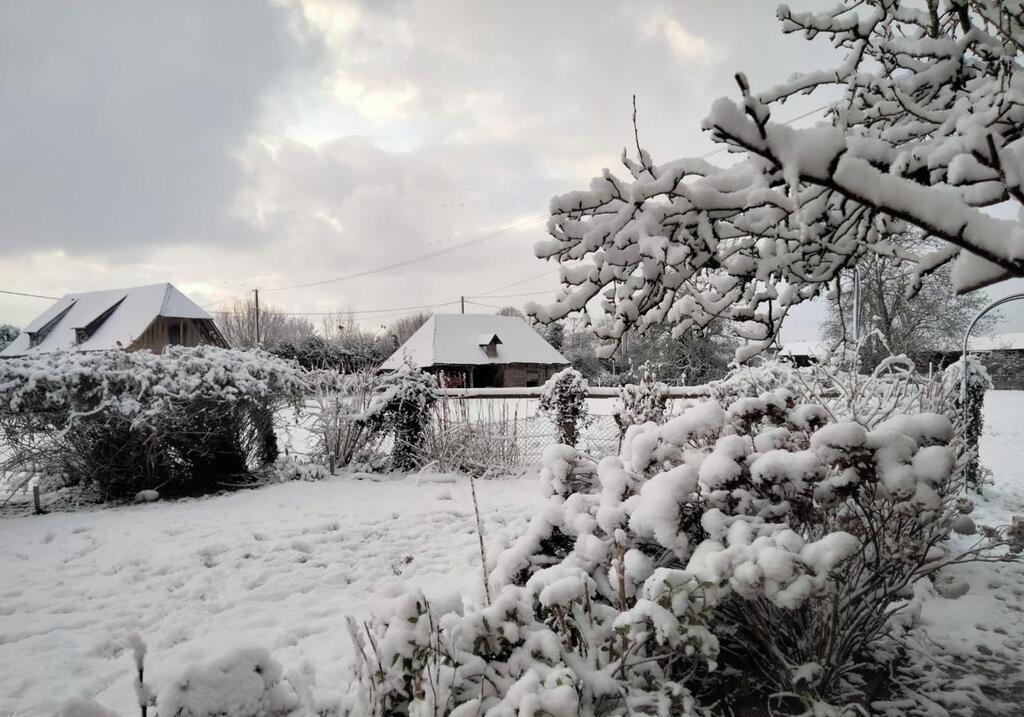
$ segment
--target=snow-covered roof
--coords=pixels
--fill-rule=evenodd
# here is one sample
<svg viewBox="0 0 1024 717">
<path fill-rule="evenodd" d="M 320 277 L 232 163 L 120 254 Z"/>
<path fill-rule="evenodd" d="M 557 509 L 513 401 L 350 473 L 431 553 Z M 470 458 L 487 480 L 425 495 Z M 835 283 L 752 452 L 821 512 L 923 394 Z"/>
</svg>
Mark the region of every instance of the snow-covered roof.
<svg viewBox="0 0 1024 717">
<path fill-rule="evenodd" d="M 1020 350 L 1024 349 L 1024 332 L 1009 332 L 992 335 L 994 336 L 979 336 L 970 338 L 969 349 L 973 351 L 1012 350 Z M 959 351 L 961 347 L 956 348 Z"/>
<path fill-rule="evenodd" d="M 516 317 L 482 314 L 438 314 L 433 316 L 381 365 L 385 369 L 398 369 L 406 360 L 421 368 L 444 365 L 467 366 L 471 365 L 525 363 L 530 364 L 562 365 L 570 363 L 541 336 L 523 320 Z M 489 356 L 481 342 L 486 336 L 488 344 L 497 337 L 495 356 Z"/>
<path fill-rule="evenodd" d="M 10 345 L 0 352 L 0 356 L 12 356 L 68 350 L 87 351 L 126 348 L 136 340 L 157 317 L 187 318 L 212 320 L 211 316 L 168 282 L 152 285 L 129 288 L 67 294 L 29 324 Z M 76 329 L 89 329 L 89 335 L 79 343 Z M 30 333 L 43 333 L 35 347 L 31 345 Z"/>
</svg>

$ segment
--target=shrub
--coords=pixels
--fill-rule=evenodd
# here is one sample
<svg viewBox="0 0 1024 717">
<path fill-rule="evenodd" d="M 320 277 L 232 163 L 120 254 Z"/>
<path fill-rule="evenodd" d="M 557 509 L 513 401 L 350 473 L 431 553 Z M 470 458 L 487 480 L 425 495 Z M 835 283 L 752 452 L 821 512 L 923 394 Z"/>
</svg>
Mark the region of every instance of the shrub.
<svg viewBox="0 0 1024 717">
<path fill-rule="evenodd" d="M 614 415 L 620 434 L 624 435 L 629 426 L 651 422 L 660 423 L 665 419 L 668 403 L 668 393 L 666 384 L 657 380 L 649 363 L 644 363 L 639 370 L 639 382 L 623 385 L 619 391 L 618 405 Z"/>
<path fill-rule="evenodd" d="M 588 413 L 587 398 L 588 383 L 578 371 L 572 368 L 566 368 L 552 376 L 545 384 L 538 404 L 540 412 L 549 418 L 555 426 L 556 434 L 555 439 L 557 443 L 573 446 L 577 443 L 581 427 L 586 423 Z"/>
<path fill-rule="evenodd" d="M 165 495 L 198 493 L 216 488 L 221 481 L 273 462 L 278 454 L 273 424 L 275 412 L 287 404 L 298 405 L 304 386 L 296 367 L 261 351 L 237 351 L 206 346 L 195 348 L 171 347 L 161 355 L 144 352 L 58 353 L 0 361 L 0 434 L 12 450 L 5 471 L 33 462 L 46 473 L 63 476 L 69 484 L 96 488 L 104 499 L 127 498 L 144 489 L 158 489 Z"/>
<path fill-rule="evenodd" d="M 366 370 L 348 374 L 329 369 L 310 371 L 307 378 L 311 393 L 306 408 L 310 415 L 309 427 L 314 436 L 313 453 L 320 461 L 329 466 L 350 466 L 358 457 L 373 451 L 379 442 L 379 435 L 372 431 L 364 415 L 370 403 L 376 381 L 373 372 Z"/>
<path fill-rule="evenodd" d="M 959 433 L 963 435 L 963 452 L 967 461 L 965 469 L 965 479 L 968 487 L 981 494 L 984 481 L 984 470 L 980 463 L 979 454 L 979 443 L 984 427 L 984 419 L 983 414 L 985 393 L 993 387 L 990 376 L 978 357 L 970 355 L 966 356 L 967 377 L 966 405 L 962 386 L 965 362 L 963 357 L 957 362 L 946 368 L 944 377 L 951 400 L 951 411 Z"/>
<path fill-rule="evenodd" d="M 853 421 L 835 421 L 822 406 L 798 403 L 788 390 L 737 399 L 726 407 L 713 400 L 697 403 L 665 423 L 629 427 L 619 456 L 595 462 L 572 446 L 552 446 L 545 454 L 541 486 L 548 499 L 524 535 L 498 558 L 491 576 L 492 605 L 466 611 L 436 610 L 414 593 L 390 619 L 372 624 L 354 636 L 360 651 L 361 710 L 417 714 L 544 713 L 553 715 L 698 714 L 711 709 L 740 712 L 773 696 L 824 714 L 839 714 L 833 705 L 859 699 L 858 686 L 873 646 L 885 636 L 890 620 L 905 607 L 909 586 L 950 564 L 993 557 L 986 551 L 1004 542 L 998 534 L 961 554 L 949 553 L 946 538 L 959 513 L 955 500 L 962 477 L 949 442 L 953 432 L 949 420 L 939 414 L 896 415 L 869 430 Z"/>
<path fill-rule="evenodd" d="M 298 675 L 285 676 L 283 669 L 264 648 L 236 648 L 209 662 L 187 666 L 157 694 L 144 679 L 147 647 L 141 636 L 136 633 L 128 636 L 128 643 L 134 660 L 135 678 L 134 684 L 140 715 L 157 714 L 172 717 L 249 717 L 254 715 L 282 717 L 314 713 L 312 699 Z M 92 699 L 74 698 L 64 703 L 59 714 L 63 717 L 110 717 L 116 715 Z"/>
<path fill-rule="evenodd" d="M 517 412 L 509 410 L 507 404 L 488 401 L 476 406 L 464 400 L 444 398 L 435 405 L 431 418 L 423 435 L 422 454 L 427 463 L 444 472 L 459 472 L 477 476 L 492 475 L 509 472 L 523 463 L 519 442 Z"/>
<path fill-rule="evenodd" d="M 385 375 L 380 380 L 363 418 L 371 430 L 392 435 L 394 439 L 391 464 L 394 470 L 412 470 L 420 463 L 423 434 L 430 417 L 430 411 L 440 396 L 440 391 L 435 377 L 428 373 L 404 364 L 400 369 Z"/>
<path fill-rule="evenodd" d="M 321 337 L 314 335 L 306 337 L 298 341 L 287 341 L 279 343 L 271 349 L 271 353 L 287 360 L 295 361 L 303 368 L 311 371 L 324 370 L 343 372 L 352 370 L 358 363 L 356 357 L 350 352 L 333 343 L 326 341 Z"/>
</svg>

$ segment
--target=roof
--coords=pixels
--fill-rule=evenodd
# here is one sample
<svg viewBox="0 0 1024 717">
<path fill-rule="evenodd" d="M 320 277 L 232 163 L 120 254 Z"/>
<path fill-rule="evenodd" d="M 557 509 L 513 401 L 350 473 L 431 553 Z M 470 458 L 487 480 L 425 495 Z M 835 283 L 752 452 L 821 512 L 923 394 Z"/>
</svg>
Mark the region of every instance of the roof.
<svg viewBox="0 0 1024 717">
<path fill-rule="evenodd" d="M 428 319 L 403 345 L 382 364 L 383 369 L 398 369 L 406 360 L 420 368 L 445 365 L 460 366 L 524 363 L 529 364 L 564 365 L 570 362 L 521 318 L 486 314 L 437 314 Z M 489 344 L 493 336 L 497 338 L 495 356 L 488 356 L 481 343 L 485 336 Z"/>
<path fill-rule="evenodd" d="M 68 350 L 92 351 L 127 347 L 137 339 L 157 317 L 200 319 L 212 320 L 211 316 L 168 282 L 139 287 L 67 294 L 31 322 L 10 345 L 0 352 L 0 356 L 12 356 Z M 52 324 L 36 346 L 30 346 L 30 333 L 36 332 Z M 80 343 L 76 343 L 76 329 L 90 328 L 91 335 Z"/>
<path fill-rule="evenodd" d="M 1024 349 L 1024 332 L 1009 332 L 992 335 L 994 336 L 981 336 L 971 337 L 969 344 L 969 351 L 1015 350 L 1020 350 Z"/>
</svg>

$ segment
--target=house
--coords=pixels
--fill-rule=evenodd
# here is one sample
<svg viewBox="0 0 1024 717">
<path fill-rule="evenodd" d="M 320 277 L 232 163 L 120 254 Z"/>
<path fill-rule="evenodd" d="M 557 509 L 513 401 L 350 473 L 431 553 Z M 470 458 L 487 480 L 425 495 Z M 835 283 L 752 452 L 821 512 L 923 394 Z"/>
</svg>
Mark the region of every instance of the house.
<svg viewBox="0 0 1024 717">
<path fill-rule="evenodd" d="M 69 294 L 64 296 L 34 320 L 0 353 L 0 357 L 31 355 L 63 351 L 93 351 L 115 349 L 137 350 L 146 349 L 159 353 L 168 345 L 192 346 L 207 344 L 227 347 L 227 343 L 215 325 L 211 316 L 168 282 L 149 286 Z"/>
<path fill-rule="evenodd" d="M 439 375 L 444 385 L 451 387 L 524 387 L 541 385 L 557 371 L 570 363 L 565 358 L 521 318 L 486 314 L 439 314 L 433 316 L 381 365 L 383 370 L 396 370 L 405 362 Z"/>
<path fill-rule="evenodd" d="M 787 361 L 798 367 L 807 367 L 817 362 L 820 355 L 828 349 L 828 343 L 821 341 L 796 341 L 785 343 L 776 355 L 781 360 Z"/>
</svg>

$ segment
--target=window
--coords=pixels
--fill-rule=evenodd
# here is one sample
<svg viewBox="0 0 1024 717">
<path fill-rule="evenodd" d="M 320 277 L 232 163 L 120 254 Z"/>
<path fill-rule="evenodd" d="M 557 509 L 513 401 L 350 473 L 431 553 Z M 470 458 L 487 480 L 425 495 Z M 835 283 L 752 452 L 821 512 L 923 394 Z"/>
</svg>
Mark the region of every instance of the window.
<svg viewBox="0 0 1024 717">
<path fill-rule="evenodd" d="M 182 326 L 180 321 L 173 321 L 169 323 L 168 332 L 168 345 L 180 345 L 182 342 Z"/>
</svg>

